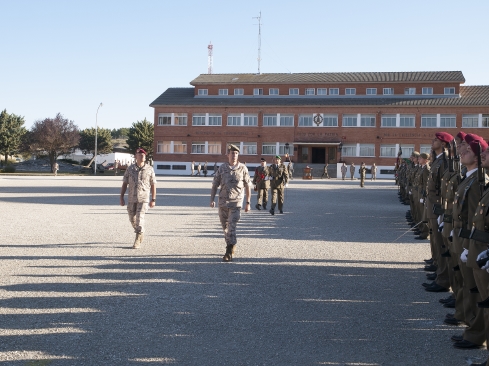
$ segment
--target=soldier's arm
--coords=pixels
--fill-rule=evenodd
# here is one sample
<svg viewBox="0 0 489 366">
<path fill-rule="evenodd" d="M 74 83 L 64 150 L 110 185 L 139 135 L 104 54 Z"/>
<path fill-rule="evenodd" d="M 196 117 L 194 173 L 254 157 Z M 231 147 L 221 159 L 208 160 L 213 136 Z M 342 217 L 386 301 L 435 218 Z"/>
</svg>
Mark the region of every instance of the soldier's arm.
<svg viewBox="0 0 489 366">
<path fill-rule="evenodd" d="M 220 180 L 221 176 L 220 173 L 220 169 L 218 169 L 214 176 L 211 190 L 210 205 L 210 207 L 214 208 L 215 207 L 215 203 L 214 201 L 217 190 L 220 185 Z"/>
<path fill-rule="evenodd" d="M 127 187 L 128 183 L 127 182 L 123 182 L 121 189 L 120 196 L 120 205 L 123 206 L 125 205 L 124 197 Z"/>
</svg>

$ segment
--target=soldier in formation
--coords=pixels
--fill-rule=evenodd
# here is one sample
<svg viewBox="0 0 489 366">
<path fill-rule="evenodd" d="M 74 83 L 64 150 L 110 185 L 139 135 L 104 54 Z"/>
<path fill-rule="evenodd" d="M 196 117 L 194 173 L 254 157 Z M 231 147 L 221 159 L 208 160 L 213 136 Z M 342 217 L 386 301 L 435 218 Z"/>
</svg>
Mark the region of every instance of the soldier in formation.
<svg viewBox="0 0 489 366">
<path fill-rule="evenodd" d="M 431 253 L 432 257 L 426 261 L 427 278 L 433 282 L 423 284 L 427 292 L 452 292 L 448 297 L 438 300 L 447 308 L 453 308 L 455 312 L 446 315 L 443 323 L 456 326 L 465 325 L 463 333 L 450 336 L 454 348 L 461 349 L 477 349 L 489 344 L 489 210 L 489 187 L 483 169 L 489 169 L 489 152 L 488 143 L 480 136 L 459 132 L 455 138 L 445 132 L 440 132 L 435 135 L 432 145 L 431 167 L 428 163 L 428 154 L 420 154 L 416 165 L 414 155 L 411 164 L 400 164 L 397 172 L 401 202 L 406 203 L 406 192 L 411 192 L 415 204 L 407 214 L 411 224 L 418 219 L 428 224 Z M 476 365 L 489 365 L 489 362 L 485 361 Z M 418 205 L 422 205 L 421 219 Z"/>
<path fill-rule="evenodd" d="M 278 208 L 280 213 L 283 214 L 283 206 L 285 198 L 285 187 L 288 182 L 288 172 L 287 168 L 281 161 L 281 157 L 277 154 L 273 159 L 273 164 L 269 168 L 270 185 L 272 200 L 270 212 L 271 216 L 275 214 L 275 209 L 278 203 Z"/>
<path fill-rule="evenodd" d="M 347 168 L 345 163 L 343 163 L 341 167 L 342 180 L 345 180 L 346 175 L 347 171 Z"/>
<path fill-rule="evenodd" d="M 355 179 L 354 178 L 354 176 L 356 168 L 353 162 L 352 162 L 350 166 L 350 170 L 351 180 Z"/>
<path fill-rule="evenodd" d="M 270 188 L 270 183 L 269 170 L 267 166 L 265 158 L 261 158 L 260 166 L 255 169 L 255 173 L 253 179 L 253 184 L 257 193 L 257 203 L 255 207 L 260 211 L 263 206 L 263 209 L 267 210 L 268 198 L 268 191 Z"/>
<path fill-rule="evenodd" d="M 374 162 L 371 167 L 371 181 L 376 181 L 376 179 L 377 169 L 378 169 L 375 163 L 376 162 Z"/>
<path fill-rule="evenodd" d="M 360 167 L 359 169 L 360 183 L 360 187 L 364 187 L 366 175 L 366 167 L 364 162 L 362 162 Z"/>
<path fill-rule="evenodd" d="M 210 207 L 215 208 L 215 203 L 214 201 L 218 188 L 220 188 L 218 199 L 219 215 L 224 234 L 226 246 L 226 251 L 223 257 L 224 262 L 231 262 L 235 253 L 235 248 L 237 243 L 236 228 L 241 216 L 241 211 L 244 195 L 246 194 L 245 212 L 250 211 L 251 187 L 251 182 L 247 167 L 238 161 L 238 158 L 240 150 L 237 146 L 230 144 L 227 150 L 228 162 L 221 164 L 214 177 L 212 185 L 210 201 Z"/>
</svg>

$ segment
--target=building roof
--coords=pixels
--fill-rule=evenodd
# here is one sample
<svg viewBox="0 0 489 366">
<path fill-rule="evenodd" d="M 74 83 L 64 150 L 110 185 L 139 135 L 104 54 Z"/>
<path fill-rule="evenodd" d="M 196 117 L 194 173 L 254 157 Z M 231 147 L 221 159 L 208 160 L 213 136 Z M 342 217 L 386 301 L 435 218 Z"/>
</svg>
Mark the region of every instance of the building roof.
<svg viewBox="0 0 489 366">
<path fill-rule="evenodd" d="M 287 106 L 289 107 L 298 106 L 384 106 L 388 107 L 407 106 L 489 106 L 489 86 L 460 86 L 460 96 L 440 96 L 412 95 L 407 96 L 403 95 L 395 96 L 359 96 L 353 97 L 341 96 L 337 97 L 321 96 L 282 96 L 278 97 L 268 96 L 203 96 L 194 96 L 195 88 L 169 88 L 149 105 L 152 107 L 163 106 L 201 106 L 206 107 L 221 106 L 225 107 L 242 106 Z"/>
<path fill-rule="evenodd" d="M 301 83 L 370 83 L 374 82 L 385 83 L 413 82 L 445 82 L 464 83 L 465 79 L 461 71 L 431 71 L 429 72 L 361 72 L 339 73 L 295 73 L 233 74 L 202 74 L 189 83 L 193 86 L 207 84 L 265 84 L 284 83 L 288 84 Z"/>
</svg>

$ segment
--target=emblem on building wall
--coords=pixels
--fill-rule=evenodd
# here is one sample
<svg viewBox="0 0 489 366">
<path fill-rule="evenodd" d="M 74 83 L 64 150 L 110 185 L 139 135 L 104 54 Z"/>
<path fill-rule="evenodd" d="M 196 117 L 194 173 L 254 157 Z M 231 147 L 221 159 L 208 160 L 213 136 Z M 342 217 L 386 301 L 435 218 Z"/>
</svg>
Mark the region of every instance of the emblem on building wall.
<svg viewBox="0 0 489 366">
<path fill-rule="evenodd" d="M 323 122 L 323 118 L 318 112 L 314 117 L 313 119 L 314 123 L 318 126 Z"/>
</svg>

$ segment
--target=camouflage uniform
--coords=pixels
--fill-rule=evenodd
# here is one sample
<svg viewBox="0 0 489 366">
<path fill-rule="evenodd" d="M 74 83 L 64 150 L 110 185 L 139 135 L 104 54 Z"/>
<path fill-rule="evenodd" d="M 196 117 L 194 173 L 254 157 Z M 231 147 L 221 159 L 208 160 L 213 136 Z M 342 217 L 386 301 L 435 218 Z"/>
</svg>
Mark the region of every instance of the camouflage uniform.
<svg viewBox="0 0 489 366">
<path fill-rule="evenodd" d="M 265 210 L 268 203 L 268 191 L 270 188 L 270 183 L 268 175 L 269 175 L 268 168 L 267 166 L 260 166 L 256 168 L 254 177 L 253 178 L 253 183 L 257 188 L 257 205 L 262 205 Z"/>
<path fill-rule="evenodd" d="M 366 176 L 366 169 L 365 165 L 362 164 L 359 169 L 360 181 L 360 187 L 364 187 L 365 180 Z"/>
<path fill-rule="evenodd" d="M 270 183 L 270 187 L 272 196 L 272 204 L 271 208 L 270 213 L 274 214 L 274 211 L 278 200 L 278 208 L 281 213 L 283 213 L 284 195 L 285 186 L 288 182 L 288 177 L 287 168 L 284 164 L 280 163 L 281 164 L 272 164 L 269 168 L 269 175 L 271 179 Z"/>
<path fill-rule="evenodd" d="M 123 182 L 127 184 L 129 188 L 128 193 L 128 198 L 127 209 L 130 221 L 136 233 L 144 233 L 144 216 L 148 209 L 149 198 L 151 190 L 151 185 L 155 185 L 156 181 L 154 169 L 150 165 L 146 164 L 141 168 L 138 168 L 136 164 L 133 164 L 126 169 L 123 179 Z"/>
<path fill-rule="evenodd" d="M 220 188 L 218 201 L 219 211 L 219 217 L 224 233 L 226 244 L 228 246 L 237 244 L 236 233 L 236 227 L 239 220 L 243 200 L 245 193 L 245 188 L 251 184 L 250 178 L 247 167 L 243 164 L 239 163 L 234 169 L 227 163 L 221 164 L 214 177 L 211 192 L 211 202 L 213 202 L 219 186 Z"/>
</svg>

